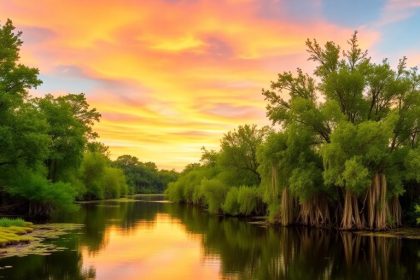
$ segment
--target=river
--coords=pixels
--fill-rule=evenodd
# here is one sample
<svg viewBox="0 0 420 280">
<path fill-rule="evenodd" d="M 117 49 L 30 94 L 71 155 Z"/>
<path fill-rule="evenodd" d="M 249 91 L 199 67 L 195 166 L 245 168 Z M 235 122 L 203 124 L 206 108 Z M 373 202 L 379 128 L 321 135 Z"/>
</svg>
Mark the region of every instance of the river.
<svg viewBox="0 0 420 280">
<path fill-rule="evenodd" d="M 82 204 L 79 211 L 67 216 L 61 216 L 58 221 L 84 224 L 83 228 L 52 242 L 67 249 L 44 256 L 33 255 L 0 259 L 0 279 L 69 279 L 73 280 L 82 279 L 126 280 L 137 279 L 387 279 L 420 279 L 420 241 L 416 240 L 380 237 L 363 237 L 352 233 L 302 228 L 265 227 L 239 219 L 212 216 L 197 208 L 157 201 L 151 201 L 121 202 L 111 201 Z"/>
</svg>

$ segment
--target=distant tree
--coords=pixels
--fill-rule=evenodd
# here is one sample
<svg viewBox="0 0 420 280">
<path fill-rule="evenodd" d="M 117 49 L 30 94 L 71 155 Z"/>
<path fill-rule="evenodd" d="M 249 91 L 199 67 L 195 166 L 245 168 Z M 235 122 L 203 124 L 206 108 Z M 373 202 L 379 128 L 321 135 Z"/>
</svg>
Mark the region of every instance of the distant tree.
<svg viewBox="0 0 420 280">
<path fill-rule="evenodd" d="M 140 162 L 137 157 L 129 155 L 122 155 L 113 162 L 113 166 L 117 167 L 122 169 L 127 179 L 128 185 L 132 192 L 137 193 L 162 193 L 165 189 L 169 182 L 176 180 L 177 174 L 175 171 L 161 170 L 158 169 L 155 163 L 151 162 Z"/>
</svg>

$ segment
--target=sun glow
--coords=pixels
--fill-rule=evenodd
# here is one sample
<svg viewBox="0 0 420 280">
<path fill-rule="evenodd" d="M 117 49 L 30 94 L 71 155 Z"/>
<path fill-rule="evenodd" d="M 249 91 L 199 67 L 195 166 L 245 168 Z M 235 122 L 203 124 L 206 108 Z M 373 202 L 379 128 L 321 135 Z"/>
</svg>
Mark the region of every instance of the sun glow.
<svg viewBox="0 0 420 280">
<path fill-rule="evenodd" d="M 248 123 L 267 124 L 265 116 L 265 103 L 260 93 L 274 79 L 277 72 L 295 69 L 297 65 L 306 65 L 304 70 L 311 70 L 312 64 L 306 61 L 304 40 L 315 37 L 320 41 L 332 40 L 344 44 L 354 29 L 359 29 L 362 47 L 371 48 L 381 39 L 381 18 L 367 23 L 351 26 L 331 20 L 323 10 L 321 1 L 307 2 L 304 10 L 284 1 L 211 1 L 207 0 L 193 1 L 80 1 L 55 1 L 51 0 L 31 1 L 0 1 L 0 9 L 3 15 L 11 18 L 19 30 L 23 31 L 24 46 L 22 52 L 22 62 L 39 67 L 44 83 L 35 94 L 74 92 L 85 92 L 90 103 L 102 113 L 102 120 L 96 127 L 101 141 L 110 146 L 112 157 L 128 153 L 136 156 L 145 161 L 156 161 L 159 167 L 180 169 L 189 162 L 198 160 L 201 146 L 216 147 L 222 134 L 240 124 Z M 413 5 L 398 6 L 399 16 L 394 22 L 408 17 L 407 10 L 417 6 Z M 396 5 L 392 0 L 383 13 Z M 413 56 L 418 64 L 418 50 Z M 381 53 L 374 49 L 373 56 Z M 300 14 L 309 13 L 303 18 Z"/>
</svg>

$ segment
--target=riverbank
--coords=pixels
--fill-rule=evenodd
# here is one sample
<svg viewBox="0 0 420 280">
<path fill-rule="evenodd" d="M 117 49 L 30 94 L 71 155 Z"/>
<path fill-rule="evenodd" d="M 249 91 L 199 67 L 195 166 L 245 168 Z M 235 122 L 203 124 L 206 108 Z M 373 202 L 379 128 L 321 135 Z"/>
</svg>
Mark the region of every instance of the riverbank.
<svg viewBox="0 0 420 280">
<path fill-rule="evenodd" d="M 156 201 L 155 197 L 156 198 L 164 198 L 166 194 L 135 194 L 131 195 L 128 195 L 124 197 L 118 198 L 108 199 L 96 200 L 92 200 L 76 201 L 77 204 L 85 204 L 103 202 L 111 201 L 116 202 L 127 202 L 144 201 L 142 200 L 151 201 Z M 163 201 L 159 199 L 158 201 Z"/>
<path fill-rule="evenodd" d="M 25 221 L 21 219 L 17 219 L 1 218 L 0 221 L 0 247 L 6 247 L 4 246 L 14 245 L 22 243 L 27 243 L 33 239 L 28 234 L 33 231 L 33 224 Z"/>
<path fill-rule="evenodd" d="M 66 248 L 59 247 L 53 244 L 46 244 L 44 241 L 58 238 L 72 231 L 80 229 L 83 225 L 67 223 L 61 224 L 41 224 L 37 225 L 18 219 L 14 219 L 0 218 L 0 258 L 16 256 L 25 256 L 31 254 L 44 255 L 48 255 L 56 251 L 64 250 Z"/>
</svg>

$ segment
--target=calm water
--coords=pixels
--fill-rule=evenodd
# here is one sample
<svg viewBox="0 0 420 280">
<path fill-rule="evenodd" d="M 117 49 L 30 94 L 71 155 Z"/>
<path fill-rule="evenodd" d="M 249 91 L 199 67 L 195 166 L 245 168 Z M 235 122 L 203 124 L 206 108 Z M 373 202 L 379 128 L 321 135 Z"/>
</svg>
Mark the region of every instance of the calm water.
<svg viewBox="0 0 420 280">
<path fill-rule="evenodd" d="M 84 228 L 78 232 L 70 234 L 54 242 L 69 249 L 46 256 L 31 256 L 0 259 L 0 266 L 10 265 L 12 268 L 0 270 L 0 278 L 7 279 L 128 279 L 325 279 L 420 279 L 420 241 L 389 238 L 360 237 L 352 234 L 301 228 L 265 228 L 239 220 L 210 216 L 195 208 L 159 202 L 103 202 L 95 204 L 83 204 L 79 212 L 71 217 L 60 217 L 65 221 L 85 224 Z"/>
</svg>

